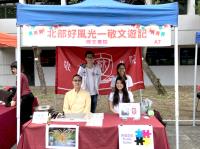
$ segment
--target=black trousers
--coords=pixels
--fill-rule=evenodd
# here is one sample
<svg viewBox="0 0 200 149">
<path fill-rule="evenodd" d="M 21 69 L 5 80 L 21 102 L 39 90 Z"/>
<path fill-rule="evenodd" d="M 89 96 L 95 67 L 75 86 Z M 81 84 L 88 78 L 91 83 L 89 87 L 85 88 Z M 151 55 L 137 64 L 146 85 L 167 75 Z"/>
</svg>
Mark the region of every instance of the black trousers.
<svg viewBox="0 0 200 149">
<path fill-rule="evenodd" d="M 21 107 L 20 118 L 20 122 L 22 126 L 23 124 L 31 119 L 32 111 L 32 107 L 34 99 L 34 97 L 32 93 L 25 95 L 21 97 Z"/>
</svg>

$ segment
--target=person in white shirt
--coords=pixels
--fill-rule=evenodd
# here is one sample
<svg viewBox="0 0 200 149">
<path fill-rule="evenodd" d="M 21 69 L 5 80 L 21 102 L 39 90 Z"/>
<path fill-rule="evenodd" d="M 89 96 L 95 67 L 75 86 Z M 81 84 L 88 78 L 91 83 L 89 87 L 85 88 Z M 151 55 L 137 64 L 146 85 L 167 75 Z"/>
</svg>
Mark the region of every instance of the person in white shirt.
<svg viewBox="0 0 200 149">
<path fill-rule="evenodd" d="M 126 82 L 126 86 L 128 90 L 131 90 L 132 85 L 133 87 L 133 82 L 131 76 L 126 74 L 126 68 L 124 63 L 119 63 L 117 66 L 117 75 L 112 77 L 111 84 L 112 91 L 114 91 L 115 86 L 116 78 L 120 76 L 123 78 L 124 78 L 125 82 Z"/>
<path fill-rule="evenodd" d="M 95 56 L 93 52 L 91 51 L 86 51 L 85 56 L 86 64 L 81 64 L 78 70 L 78 74 L 83 78 L 81 88 L 86 90 L 90 93 L 91 97 L 91 112 L 94 113 L 95 113 L 96 107 L 97 105 L 98 91 L 101 78 L 101 69 L 99 65 L 94 63 L 94 56 Z"/>
<path fill-rule="evenodd" d="M 134 102 L 133 96 L 132 92 L 127 90 L 126 83 L 124 79 L 124 78 L 119 76 L 119 77 L 116 78 L 115 87 L 114 91 L 110 93 L 109 97 L 108 101 L 109 99 L 109 106 L 110 110 L 114 113 L 118 113 L 119 111 L 119 103 L 127 103 Z"/>
</svg>

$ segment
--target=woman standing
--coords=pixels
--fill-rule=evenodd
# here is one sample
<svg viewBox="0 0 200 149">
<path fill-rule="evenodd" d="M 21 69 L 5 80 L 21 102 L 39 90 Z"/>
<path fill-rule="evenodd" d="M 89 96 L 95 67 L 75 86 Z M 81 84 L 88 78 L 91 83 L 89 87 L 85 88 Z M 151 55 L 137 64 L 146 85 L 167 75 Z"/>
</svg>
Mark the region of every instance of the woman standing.
<svg viewBox="0 0 200 149">
<path fill-rule="evenodd" d="M 114 75 L 111 81 L 111 87 L 113 92 L 115 87 L 116 78 L 120 76 L 121 77 L 125 80 L 127 89 L 130 90 L 131 90 L 132 85 L 133 87 L 133 82 L 131 76 L 126 74 L 126 68 L 124 63 L 119 63 L 117 66 L 117 74 L 115 77 Z"/>
<path fill-rule="evenodd" d="M 110 110 L 114 113 L 118 113 L 119 111 L 119 103 L 127 103 L 134 102 L 133 96 L 132 92 L 127 90 L 126 83 L 123 77 L 120 76 L 116 78 L 115 87 L 114 92 L 111 92 L 109 96 L 109 106 Z"/>
</svg>

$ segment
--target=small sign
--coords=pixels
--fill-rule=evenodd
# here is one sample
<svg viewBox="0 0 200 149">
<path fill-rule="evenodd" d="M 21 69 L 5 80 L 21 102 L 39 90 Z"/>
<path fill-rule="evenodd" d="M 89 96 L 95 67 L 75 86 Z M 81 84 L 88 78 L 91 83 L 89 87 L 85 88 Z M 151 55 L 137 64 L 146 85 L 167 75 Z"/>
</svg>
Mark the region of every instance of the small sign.
<svg viewBox="0 0 200 149">
<path fill-rule="evenodd" d="M 46 125 L 46 148 L 61 149 L 78 149 L 78 138 L 79 126 L 75 125 Z"/>
<path fill-rule="evenodd" d="M 33 115 L 32 123 L 40 124 L 47 123 L 48 119 L 48 112 L 34 112 Z"/>
<path fill-rule="evenodd" d="M 121 126 L 118 126 L 119 132 L 119 149 L 154 149 L 153 129 L 153 127 L 149 125 L 125 125 Z"/>
<path fill-rule="evenodd" d="M 87 126 L 102 127 L 103 125 L 104 113 L 92 113 L 88 115 L 86 126 Z"/>
<path fill-rule="evenodd" d="M 140 111 L 140 103 L 119 103 L 119 116 L 122 118 L 129 118 L 140 119 L 140 114 L 141 116 Z"/>
</svg>

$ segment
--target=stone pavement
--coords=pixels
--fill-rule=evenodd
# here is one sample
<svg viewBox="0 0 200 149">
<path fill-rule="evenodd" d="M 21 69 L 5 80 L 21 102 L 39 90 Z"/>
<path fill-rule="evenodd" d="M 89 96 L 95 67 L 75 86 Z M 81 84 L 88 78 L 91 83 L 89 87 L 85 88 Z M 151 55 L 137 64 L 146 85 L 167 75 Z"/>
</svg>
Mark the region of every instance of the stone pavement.
<svg viewBox="0 0 200 149">
<path fill-rule="evenodd" d="M 180 124 L 179 129 L 179 149 L 200 149 L 200 126 L 198 123 L 197 125 L 193 127 L 192 124 L 192 123 L 188 124 Z M 176 149 L 176 136 L 175 125 L 173 124 L 168 124 L 166 128 L 167 132 L 168 140 L 170 145 L 170 149 Z"/>
</svg>

